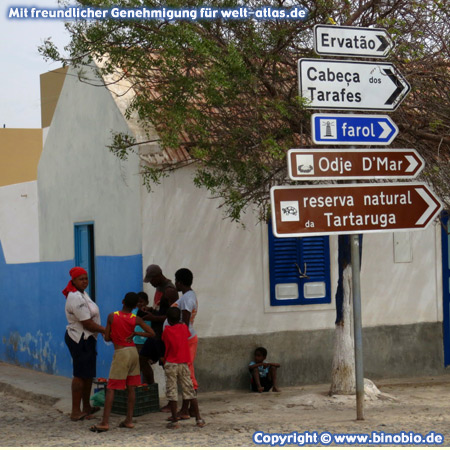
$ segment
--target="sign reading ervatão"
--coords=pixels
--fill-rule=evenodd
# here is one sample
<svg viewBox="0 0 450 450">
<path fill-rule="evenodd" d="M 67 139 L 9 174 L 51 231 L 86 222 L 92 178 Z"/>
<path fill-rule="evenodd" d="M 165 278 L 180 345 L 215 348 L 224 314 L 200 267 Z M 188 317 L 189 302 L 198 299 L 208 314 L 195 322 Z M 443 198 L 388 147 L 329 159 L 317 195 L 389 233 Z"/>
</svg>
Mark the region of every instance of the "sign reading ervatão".
<svg viewBox="0 0 450 450">
<path fill-rule="evenodd" d="M 278 237 L 298 237 L 312 235 L 347 234 L 393 231 L 402 231 L 425 228 L 439 213 L 442 208 L 440 201 L 425 183 L 372 183 L 370 184 L 336 185 L 297 186 L 276 186 L 271 189 L 272 222 L 274 235 Z"/>
<path fill-rule="evenodd" d="M 324 55 L 350 56 L 359 57 L 386 58 L 394 46 L 391 37 L 385 29 L 338 26 L 330 25 L 316 25 L 314 28 L 314 49 L 317 54 Z"/>
</svg>

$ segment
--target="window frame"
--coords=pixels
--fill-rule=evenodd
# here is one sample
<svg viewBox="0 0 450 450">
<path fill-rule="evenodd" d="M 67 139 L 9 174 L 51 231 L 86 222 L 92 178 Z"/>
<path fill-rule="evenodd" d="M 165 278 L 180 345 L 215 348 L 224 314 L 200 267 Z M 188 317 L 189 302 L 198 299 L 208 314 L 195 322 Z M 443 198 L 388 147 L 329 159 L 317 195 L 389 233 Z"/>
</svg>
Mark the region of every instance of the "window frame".
<svg viewBox="0 0 450 450">
<path fill-rule="evenodd" d="M 80 266 L 87 270 L 89 278 L 89 285 L 86 290 L 90 298 L 95 302 L 96 294 L 96 280 L 95 259 L 96 261 L 95 252 L 95 230 L 93 220 L 88 222 L 80 222 L 74 223 L 74 258 L 75 266 Z M 87 263 L 83 260 L 82 251 L 82 240 L 81 235 L 82 231 L 82 227 L 86 227 L 88 237 L 87 242 L 89 259 Z"/>
</svg>

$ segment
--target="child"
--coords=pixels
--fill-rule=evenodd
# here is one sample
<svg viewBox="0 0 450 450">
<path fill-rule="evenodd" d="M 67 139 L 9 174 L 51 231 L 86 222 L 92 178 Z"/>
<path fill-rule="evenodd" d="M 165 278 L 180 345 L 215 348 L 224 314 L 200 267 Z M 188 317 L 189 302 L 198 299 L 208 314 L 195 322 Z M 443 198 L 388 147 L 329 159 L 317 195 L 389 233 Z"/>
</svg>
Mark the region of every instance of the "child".
<svg viewBox="0 0 450 450">
<path fill-rule="evenodd" d="M 151 321 L 144 319 L 147 314 L 148 314 L 147 309 L 149 303 L 148 296 L 145 292 L 140 292 L 137 294 L 138 300 L 137 307 L 133 311 L 134 315 L 135 313 L 137 317 L 143 318 L 146 324 L 151 327 Z M 133 342 L 134 342 L 139 353 L 142 348 L 147 338 L 139 335 L 137 335 L 133 338 Z M 141 332 L 144 330 L 137 324 L 135 330 L 137 332 Z"/>
<path fill-rule="evenodd" d="M 177 387 L 177 381 L 181 384 L 182 390 L 183 406 L 186 407 L 190 400 L 196 420 L 196 425 L 200 427 L 205 427 L 205 422 L 201 417 L 199 412 L 198 403 L 191 378 L 188 364 L 190 357 L 188 339 L 190 335 L 189 329 L 185 323 L 180 323 L 181 313 L 180 309 L 176 307 L 170 307 L 167 312 L 167 318 L 169 326 L 166 326 L 162 335 L 162 339 L 165 345 L 164 367 L 166 382 L 166 394 L 172 415 L 167 419 L 171 421 L 166 427 L 173 429 L 178 428 L 177 401 L 178 394 Z"/>
<path fill-rule="evenodd" d="M 268 363 L 265 359 L 267 355 L 267 349 L 260 347 L 254 351 L 254 360 L 249 365 L 249 370 L 251 374 L 251 387 L 254 392 L 268 392 L 271 388 L 273 392 L 281 392 L 277 386 L 277 370 L 281 365 L 277 363 Z"/>
<path fill-rule="evenodd" d="M 154 336 L 153 330 L 140 318 L 135 316 L 132 311 L 136 306 L 138 302 L 138 298 L 137 294 L 133 292 L 128 292 L 122 302 L 123 306 L 122 311 L 117 311 L 109 314 L 105 332 L 105 341 L 112 341 L 115 349 L 108 380 L 103 416 L 102 420 L 99 424 L 91 426 L 90 430 L 94 432 L 104 432 L 109 430 L 109 418 L 114 398 L 114 394 L 116 389 L 124 390 L 126 387 L 128 391 L 127 414 L 125 420 L 120 423 L 119 427 L 128 428 L 134 428 L 132 421 L 133 413 L 135 402 L 135 386 L 141 384 L 138 353 L 132 338 L 137 335 L 141 336 L 150 337 Z M 135 332 L 136 324 L 143 328 L 144 332 Z"/>
</svg>

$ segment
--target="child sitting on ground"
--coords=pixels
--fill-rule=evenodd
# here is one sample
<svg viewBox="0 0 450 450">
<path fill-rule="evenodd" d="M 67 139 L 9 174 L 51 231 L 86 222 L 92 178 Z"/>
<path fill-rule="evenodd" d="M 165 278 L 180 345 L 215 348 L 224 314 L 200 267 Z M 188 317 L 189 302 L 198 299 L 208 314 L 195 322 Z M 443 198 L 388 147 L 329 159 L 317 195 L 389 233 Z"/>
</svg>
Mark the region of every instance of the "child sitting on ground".
<svg viewBox="0 0 450 450">
<path fill-rule="evenodd" d="M 271 388 L 273 392 L 281 392 L 277 386 L 277 370 L 281 365 L 277 363 L 270 363 L 264 360 L 267 356 L 267 350 L 263 347 L 258 347 L 254 353 L 254 360 L 249 365 L 249 369 L 251 376 L 251 385 L 252 391 L 261 393 L 270 391 Z"/>
<path fill-rule="evenodd" d="M 127 428 L 134 428 L 132 421 L 135 402 L 135 387 L 141 384 L 139 364 L 139 356 L 132 338 L 137 335 L 147 337 L 154 337 L 154 332 L 142 319 L 131 313 L 138 303 L 138 298 L 137 294 L 133 292 L 128 292 L 122 302 L 123 306 L 122 311 L 117 311 L 109 314 L 104 337 L 105 341 L 112 341 L 115 349 L 109 375 L 107 387 L 102 422 L 89 428 L 94 432 L 104 432 L 109 430 L 109 419 L 116 389 L 123 390 L 127 388 L 128 393 L 127 408 L 127 412 L 125 420 L 120 423 L 118 427 Z M 134 330 L 137 324 L 145 331 L 139 333 Z"/>
<path fill-rule="evenodd" d="M 183 404 L 182 409 L 187 409 L 189 401 L 196 419 L 196 425 L 200 427 L 205 426 L 205 422 L 201 417 L 199 412 L 198 403 L 191 378 L 188 364 L 191 360 L 190 356 L 188 339 L 190 335 L 189 329 L 185 323 L 180 323 L 181 315 L 180 309 L 176 307 L 170 307 L 167 312 L 167 318 L 169 326 L 166 326 L 162 334 L 162 339 L 165 345 L 164 367 L 166 382 L 166 395 L 172 415 L 167 419 L 171 422 L 166 427 L 174 429 L 179 427 L 178 420 L 190 419 L 189 415 L 179 417 L 177 413 L 177 400 L 178 396 L 177 383 L 181 384 Z"/>
</svg>

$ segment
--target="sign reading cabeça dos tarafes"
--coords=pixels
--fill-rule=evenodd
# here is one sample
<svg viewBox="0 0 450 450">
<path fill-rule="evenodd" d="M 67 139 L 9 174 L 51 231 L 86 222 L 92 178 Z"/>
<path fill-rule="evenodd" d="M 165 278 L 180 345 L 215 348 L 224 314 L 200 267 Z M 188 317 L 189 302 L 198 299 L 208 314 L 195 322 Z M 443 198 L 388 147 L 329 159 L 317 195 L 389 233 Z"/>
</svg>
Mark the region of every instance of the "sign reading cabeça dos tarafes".
<svg viewBox="0 0 450 450">
<path fill-rule="evenodd" d="M 387 63 L 317 59 L 305 58 L 298 61 L 299 71 L 299 95 L 307 100 L 306 108 L 315 109 L 352 110 L 368 110 L 391 111 L 397 108 L 409 92 L 410 86 L 393 64 Z"/>
<path fill-rule="evenodd" d="M 276 186 L 271 188 L 272 221 L 274 235 L 278 237 L 296 237 L 316 235 L 347 234 L 424 229 L 439 213 L 442 208 L 440 201 L 425 183 L 372 183 L 370 184 L 301 186 Z"/>
</svg>

